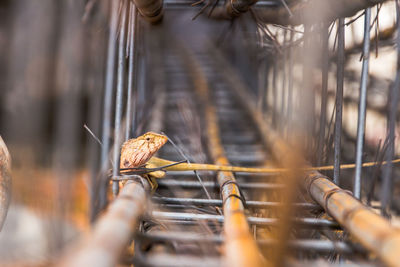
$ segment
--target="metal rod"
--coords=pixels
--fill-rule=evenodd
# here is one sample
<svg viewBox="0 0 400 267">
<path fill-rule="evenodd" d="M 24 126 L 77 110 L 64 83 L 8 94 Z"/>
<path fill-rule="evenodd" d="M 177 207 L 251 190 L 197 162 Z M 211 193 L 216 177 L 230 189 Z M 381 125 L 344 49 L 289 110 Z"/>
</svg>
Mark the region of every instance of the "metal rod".
<svg viewBox="0 0 400 267">
<path fill-rule="evenodd" d="M 107 210 L 96 222 L 90 234 L 86 235 L 83 239 L 71 244 L 71 248 L 60 260 L 58 266 L 66 267 L 73 266 L 93 266 L 104 267 L 115 266 L 118 262 L 120 255 L 124 250 L 127 243 L 131 240 L 131 236 L 138 223 L 140 217 L 146 209 L 146 193 L 141 183 L 132 182 L 128 182 L 123 188 L 117 198 L 111 204 Z"/>
<path fill-rule="evenodd" d="M 113 156 L 113 160 L 114 164 L 113 169 L 113 176 L 117 176 L 119 172 L 119 159 L 121 143 L 121 124 L 123 104 L 123 95 L 125 75 L 125 69 L 126 37 L 126 31 L 127 27 L 126 23 L 127 11 L 127 0 L 122 0 L 122 7 L 121 28 L 119 36 L 118 55 L 117 82 L 117 86 L 115 108 L 115 116 L 114 135 Z M 113 195 L 116 196 L 119 191 L 119 181 L 114 180 L 112 186 Z"/>
<path fill-rule="evenodd" d="M 334 164 L 333 181 L 338 185 L 340 181 L 340 171 L 341 149 L 342 120 L 343 102 L 343 95 L 344 73 L 345 41 L 344 22 L 344 18 L 340 18 L 338 25 L 338 39 L 337 62 L 337 78 L 336 101 L 335 127 L 334 136 Z"/>
<path fill-rule="evenodd" d="M 365 128 L 367 97 L 367 88 L 368 82 L 369 64 L 370 42 L 370 26 L 371 8 L 367 8 L 365 11 L 364 32 L 363 56 L 362 67 L 361 80 L 359 101 L 358 114 L 357 134 L 356 155 L 356 166 L 355 171 L 353 193 L 356 198 L 361 199 L 361 185 L 362 161 L 364 140 Z"/>
<path fill-rule="evenodd" d="M 164 179 L 157 182 L 160 187 L 172 187 L 193 188 L 202 188 L 202 184 L 197 181 L 184 181 L 178 180 Z M 265 183 L 238 183 L 241 189 L 249 189 L 270 190 L 277 190 L 282 189 L 285 187 L 281 184 Z M 218 188 L 219 186 L 214 182 L 203 181 L 204 186 L 207 187 L 211 187 Z"/>
<path fill-rule="evenodd" d="M 136 49 L 135 45 L 136 37 L 135 39 L 136 34 L 137 16 L 137 10 L 133 2 L 130 2 L 130 16 L 129 25 L 130 29 L 129 42 L 129 52 L 128 71 L 128 75 L 127 102 L 125 118 L 126 120 L 125 136 L 125 140 L 127 140 L 131 137 L 132 129 L 136 126 L 133 123 L 133 119 L 135 115 L 131 113 L 136 111 L 132 107 L 132 95 L 134 88 L 134 80 L 136 80 L 135 71 L 135 61 Z"/>
<path fill-rule="evenodd" d="M 224 247 L 226 251 L 224 259 L 226 265 L 231 266 L 263 266 L 263 260 L 254 239 L 250 233 L 250 229 L 244 213 L 244 205 L 240 191 L 233 173 L 231 172 L 218 172 L 217 177 L 220 188 L 223 205 L 224 223 L 224 231 L 227 238 Z M 204 72 L 195 58 L 187 51 L 187 61 L 193 75 L 194 79 L 195 90 L 202 103 L 204 110 L 208 140 L 207 144 L 212 158 L 217 165 L 229 165 L 229 162 L 225 155 L 221 140 L 217 114 L 215 106 L 212 105 L 212 100 L 210 96 L 210 89 L 208 85 L 209 82 Z"/>
<path fill-rule="evenodd" d="M 220 244 L 224 242 L 224 237 L 219 235 L 204 235 L 193 232 L 164 232 L 158 231 L 156 232 L 146 233 L 145 235 L 140 233 L 136 235 L 138 239 L 146 240 L 150 240 L 154 242 L 179 242 L 202 243 L 213 243 Z M 334 252 L 339 253 L 345 254 L 354 253 L 353 247 L 346 242 L 325 240 L 305 239 L 299 239 L 295 240 L 290 240 L 288 244 L 290 248 L 307 252 L 330 253 Z M 269 248 L 275 246 L 278 240 L 270 239 L 258 239 L 257 242 L 258 246 Z"/>
<path fill-rule="evenodd" d="M 102 137 L 101 157 L 100 161 L 101 167 L 101 171 L 104 172 L 108 169 L 109 163 L 108 155 L 110 146 L 110 141 L 109 137 L 111 130 L 111 120 L 112 100 L 114 80 L 115 55 L 116 51 L 116 36 L 118 16 L 118 7 L 119 1 L 111 1 L 111 13 L 108 45 L 107 58 L 106 76 L 104 98 L 103 114 Z M 102 202 L 106 201 L 106 186 L 101 186 L 100 191 L 100 198 Z M 103 207 L 106 203 L 101 203 L 99 207 Z M 102 184 L 106 184 L 103 181 Z"/>
<path fill-rule="evenodd" d="M 210 256 L 199 256 L 185 255 L 181 255 L 162 253 L 155 253 L 148 256 L 136 256 L 134 260 L 134 266 L 148 266 L 153 267 L 157 266 L 170 267 L 178 267 L 180 266 L 185 267 L 189 266 L 194 267 L 205 267 L 203 266 L 212 267 L 219 267 L 222 265 L 220 257 Z"/>
<path fill-rule="evenodd" d="M 327 96 L 328 83 L 329 61 L 329 23 L 324 23 L 321 30 L 322 48 L 322 77 L 321 98 L 320 119 L 319 132 L 318 143 L 317 162 L 317 166 L 321 166 L 322 164 L 325 139 L 326 118 L 327 110 L 327 102 L 328 94 Z"/>
<path fill-rule="evenodd" d="M 289 66 L 288 67 L 288 89 L 287 110 L 287 122 L 288 124 L 287 133 L 289 133 L 291 128 L 292 120 L 292 116 L 293 96 L 293 70 L 294 66 L 293 57 L 294 47 L 292 46 L 294 38 L 294 31 L 290 29 L 290 36 L 289 43 L 290 45 L 288 53 Z"/>
<path fill-rule="evenodd" d="M 390 102 L 390 108 L 388 118 L 388 134 L 389 140 L 388 147 L 386 153 L 386 159 L 391 161 L 394 157 L 395 151 L 395 136 L 397 116 L 398 106 L 398 102 L 400 86 L 400 9 L 398 1 L 396 1 L 397 28 L 397 68 L 395 81 L 391 88 L 390 98 L 388 98 Z M 382 206 L 381 211 L 383 215 L 389 217 L 390 208 L 393 191 L 393 164 L 390 162 L 385 168 L 383 174 L 383 182 L 381 192 L 381 202 Z"/>
<path fill-rule="evenodd" d="M 218 199 L 205 199 L 183 198 L 159 197 L 153 197 L 152 200 L 157 203 L 166 204 L 174 204 L 193 205 L 216 206 L 222 206 L 222 200 Z M 246 207 L 251 208 L 280 208 L 283 204 L 279 202 L 258 201 L 254 201 L 246 200 Z M 309 209 L 313 210 L 317 209 L 321 209 L 321 206 L 311 203 L 293 203 L 292 205 L 297 208 L 304 209 Z"/>
<path fill-rule="evenodd" d="M 306 23 L 315 24 L 322 22 L 328 22 L 333 21 L 339 18 L 350 17 L 357 14 L 357 12 L 373 6 L 377 4 L 385 2 L 387 0 L 367 1 L 353 1 L 339 0 L 335 1 L 323 0 L 310 0 L 305 3 L 301 2 L 290 2 L 289 7 L 293 15 L 289 14 L 284 6 L 273 7 L 254 10 L 259 20 L 265 23 L 272 23 L 284 25 L 297 25 Z M 317 14 L 314 12 L 318 10 Z"/>
<path fill-rule="evenodd" d="M 278 67 L 277 58 L 275 58 L 274 60 L 273 58 L 272 77 L 272 97 L 273 101 L 272 106 L 272 122 L 273 126 L 277 127 L 277 119 L 278 121 L 277 114 L 277 108 L 278 98 L 277 93 L 278 95 L 277 82 L 277 76 L 278 70 L 277 72 Z"/>
<path fill-rule="evenodd" d="M 214 221 L 227 224 L 226 217 L 227 216 L 206 214 L 175 212 L 171 212 L 153 211 L 152 216 L 158 220 L 169 220 L 192 221 Z M 297 217 L 291 219 L 293 223 L 300 227 L 314 227 L 336 229 L 340 229 L 340 225 L 336 222 L 331 220 L 314 218 L 307 218 Z M 250 216 L 245 219 L 250 225 L 265 226 L 273 226 L 278 227 L 280 224 L 280 220 L 276 218 L 272 218 L 250 217 Z"/>
<path fill-rule="evenodd" d="M 288 49 L 286 45 L 287 45 L 287 36 L 288 32 L 285 28 L 283 32 L 284 37 L 283 42 L 285 47 L 283 50 L 283 54 L 281 64 L 282 81 L 281 85 L 282 85 L 281 89 L 280 114 L 281 119 L 280 124 L 279 126 L 283 134 L 284 132 L 284 127 L 286 119 L 285 112 L 286 92 L 287 88 L 286 87 L 287 71 Z"/>
<path fill-rule="evenodd" d="M 330 181 L 330 179 L 316 171 L 306 173 L 303 177 L 303 188 L 308 191 L 311 197 L 318 203 L 353 236 L 360 242 L 363 247 L 376 254 L 383 262 L 389 266 L 399 266 L 400 258 L 400 253 L 397 252 L 400 245 L 400 233 L 396 228 L 391 225 L 389 221 L 379 215 L 352 196 L 349 192 L 342 189 Z M 287 156 L 287 151 L 292 151 L 291 147 L 284 142 L 277 133 L 268 126 L 261 115 L 254 107 L 255 100 L 250 95 L 246 94 L 245 85 L 239 79 L 235 79 L 234 71 L 229 68 L 224 58 L 220 55 L 216 54 L 216 50 L 210 49 L 213 53 L 213 57 L 224 66 L 224 73 L 228 76 L 231 87 L 235 92 L 240 103 L 247 109 L 252 119 L 254 120 L 263 142 L 270 147 L 273 153 L 276 158 L 283 158 Z M 400 67 L 398 70 L 400 78 Z M 299 159 L 303 156 L 298 155 Z"/>
</svg>

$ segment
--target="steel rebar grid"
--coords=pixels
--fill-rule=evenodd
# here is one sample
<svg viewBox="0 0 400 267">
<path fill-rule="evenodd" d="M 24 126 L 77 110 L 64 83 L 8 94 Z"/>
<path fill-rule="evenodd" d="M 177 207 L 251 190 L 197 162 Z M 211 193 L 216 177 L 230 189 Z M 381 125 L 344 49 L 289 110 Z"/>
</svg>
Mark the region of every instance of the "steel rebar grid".
<svg viewBox="0 0 400 267">
<path fill-rule="evenodd" d="M 131 239 L 132 234 L 138 224 L 140 216 L 144 213 L 146 209 L 147 195 L 142 184 L 146 182 L 144 180 L 138 182 L 128 181 L 125 185 L 115 200 L 110 205 L 108 209 L 96 222 L 91 232 L 85 237 L 63 256 L 59 262 L 60 266 L 66 267 L 87 266 L 95 266 L 104 267 L 115 266 L 118 262 L 119 258 L 125 247 Z"/>
<path fill-rule="evenodd" d="M 314 200 L 318 203 L 352 235 L 366 248 L 377 255 L 385 263 L 389 266 L 400 266 L 400 255 L 397 250 L 400 246 L 400 232 L 395 228 L 388 221 L 360 202 L 349 193 L 336 185 L 327 177 L 316 171 L 309 171 L 304 176 L 302 180 L 302 185 Z M 245 86 L 234 74 L 234 72 L 229 66 L 221 55 L 216 53 L 214 48 L 208 49 L 213 53 L 216 60 L 224 66 L 225 74 L 230 77 L 229 81 L 232 89 L 236 94 L 238 99 L 243 106 L 249 113 L 254 121 L 266 146 L 270 147 L 275 157 L 279 159 L 287 157 L 288 151 L 292 151 L 291 147 L 283 140 L 279 136 L 265 121 L 262 114 L 256 109 L 254 103 L 256 103 L 252 96 L 246 93 Z M 296 156 L 302 158 L 301 154 Z"/>
<path fill-rule="evenodd" d="M 250 233 L 250 229 L 244 214 L 244 205 L 240 191 L 232 172 L 218 172 L 217 179 L 220 186 L 220 191 L 223 203 L 225 242 L 224 244 L 226 252 L 224 261 L 229 266 L 263 266 L 263 260 L 256 244 Z M 221 143 L 220 134 L 220 130 L 218 124 L 218 118 L 215 108 L 212 104 L 209 94 L 209 90 L 208 81 L 196 60 L 187 51 L 188 64 L 194 80 L 195 90 L 203 105 L 205 114 L 206 130 L 208 138 L 208 147 L 215 164 L 220 165 L 229 165 L 229 162 L 225 155 L 224 149 Z"/>
</svg>

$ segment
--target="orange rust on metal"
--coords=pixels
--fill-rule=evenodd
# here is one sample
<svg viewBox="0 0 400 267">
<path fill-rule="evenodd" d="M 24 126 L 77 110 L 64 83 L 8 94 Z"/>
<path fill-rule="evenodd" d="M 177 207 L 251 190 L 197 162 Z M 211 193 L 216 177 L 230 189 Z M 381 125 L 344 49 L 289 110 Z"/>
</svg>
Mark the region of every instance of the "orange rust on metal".
<svg viewBox="0 0 400 267">
<path fill-rule="evenodd" d="M 244 204 L 242 201 L 239 189 L 235 182 L 235 178 L 233 172 L 224 171 L 220 171 L 217 176 L 218 182 L 221 187 L 221 192 L 223 204 L 224 219 L 225 247 L 225 262 L 226 266 L 261 266 L 265 263 L 259 251 L 255 241 L 250 233 L 250 229 L 244 211 Z M 201 101 L 204 108 L 209 150 L 216 165 L 229 165 L 229 162 L 225 155 L 221 142 L 217 114 L 214 106 L 210 104 L 209 89 L 207 80 L 196 61 L 188 53 L 188 64 L 193 74 L 195 89 Z"/>
<path fill-rule="evenodd" d="M 0 230 L 2 229 L 7 213 L 11 198 L 11 158 L 8 150 L 1 136 L 0 137 Z"/>
<path fill-rule="evenodd" d="M 144 17 L 144 19 L 153 24 L 159 23 L 162 20 L 163 16 L 163 0 L 133 0 L 133 1 L 138 9 L 139 13 Z"/>
<path fill-rule="evenodd" d="M 98 219 L 91 232 L 76 244 L 72 244 L 71 249 L 65 253 L 59 262 L 59 266 L 65 267 L 80 266 L 92 266 L 103 267 L 114 266 L 118 263 L 119 257 L 126 247 L 131 238 L 135 228 L 137 227 L 139 219 L 146 209 L 146 193 L 142 185 L 136 182 L 129 181 L 125 185 L 116 199 L 110 205 L 103 215 Z"/>
<path fill-rule="evenodd" d="M 328 178 L 317 171 L 306 171 L 303 177 L 302 183 L 305 189 L 307 189 L 312 198 L 324 208 L 326 212 L 336 219 L 340 225 L 350 232 L 363 246 L 375 254 L 388 266 L 400 266 L 400 230 L 392 226 L 389 221 L 376 213 L 370 208 L 359 201 L 346 191 L 341 189 Z M 263 141 L 271 150 L 276 158 L 280 160 L 285 158 L 291 150 L 291 147 L 279 137 L 277 133 L 266 124 L 261 113 L 256 108 L 255 102 L 248 93 L 246 93 L 245 86 L 235 75 L 227 63 L 224 64 L 225 59 L 210 48 L 214 53 L 216 60 L 222 64 L 231 86 L 241 103 L 247 110 L 257 125 Z M 296 155 L 303 163 L 307 167 L 309 165 L 301 155 Z"/>
</svg>

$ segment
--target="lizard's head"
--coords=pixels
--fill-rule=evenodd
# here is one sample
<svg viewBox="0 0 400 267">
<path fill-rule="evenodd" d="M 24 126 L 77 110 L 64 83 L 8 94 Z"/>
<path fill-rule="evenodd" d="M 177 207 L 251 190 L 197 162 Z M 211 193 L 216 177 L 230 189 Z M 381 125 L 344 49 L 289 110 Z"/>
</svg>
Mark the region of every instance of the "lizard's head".
<svg viewBox="0 0 400 267">
<path fill-rule="evenodd" d="M 120 168 L 131 168 L 140 166 L 144 164 L 169 140 L 166 136 L 152 132 L 148 132 L 143 135 L 133 139 L 130 139 L 122 145 L 120 163 Z"/>
</svg>

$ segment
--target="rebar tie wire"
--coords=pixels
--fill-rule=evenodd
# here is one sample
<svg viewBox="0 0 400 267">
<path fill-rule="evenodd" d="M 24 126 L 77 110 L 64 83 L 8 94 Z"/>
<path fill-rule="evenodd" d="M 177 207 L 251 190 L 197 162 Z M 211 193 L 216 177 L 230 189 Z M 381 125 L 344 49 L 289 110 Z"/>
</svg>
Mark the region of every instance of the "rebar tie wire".
<svg viewBox="0 0 400 267">
<path fill-rule="evenodd" d="M 230 0 L 230 5 L 233 12 L 233 15 L 237 17 L 238 16 L 242 13 L 242 12 L 238 10 L 238 9 L 234 7 L 233 0 Z"/>
<path fill-rule="evenodd" d="M 237 181 L 231 180 L 226 180 L 220 187 L 220 193 L 222 200 L 223 198 L 222 206 L 223 208 L 225 203 L 229 198 L 234 197 L 241 200 L 242 204 L 246 210 L 248 206 L 247 205 L 245 197 Z M 224 200 L 222 194 L 222 193 L 224 186 L 228 185 L 229 184 L 235 184 L 239 191 L 239 195 L 235 193 L 230 193 Z"/>
<path fill-rule="evenodd" d="M 333 194 L 341 192 L 346 193 L 353 197 L 353 193 L 351 191 L 339 188 L 339 187 L 329 190 L 323 197 L 324 201 L 324 206 L 323 208 L 325 209 L 326 213 L 332 217 L 335 217 L 330 214 L 329 209 L 327 207 L 328 201 Z"/>
<path fill-rule="evenodd" d="M 128 175 L 120 175 L 112 177 L 112 181 L 120 181 L 135 182 L 142 185 L 146 192 L 150 192 L 151 191 L 149 186 L 148 183 L 145 182 L 146 178 L 142 177 L 141 175 L 135 174 L 130 174 Z M 123 178 L 125 179 L 120 179 Z"/>
</svg>

